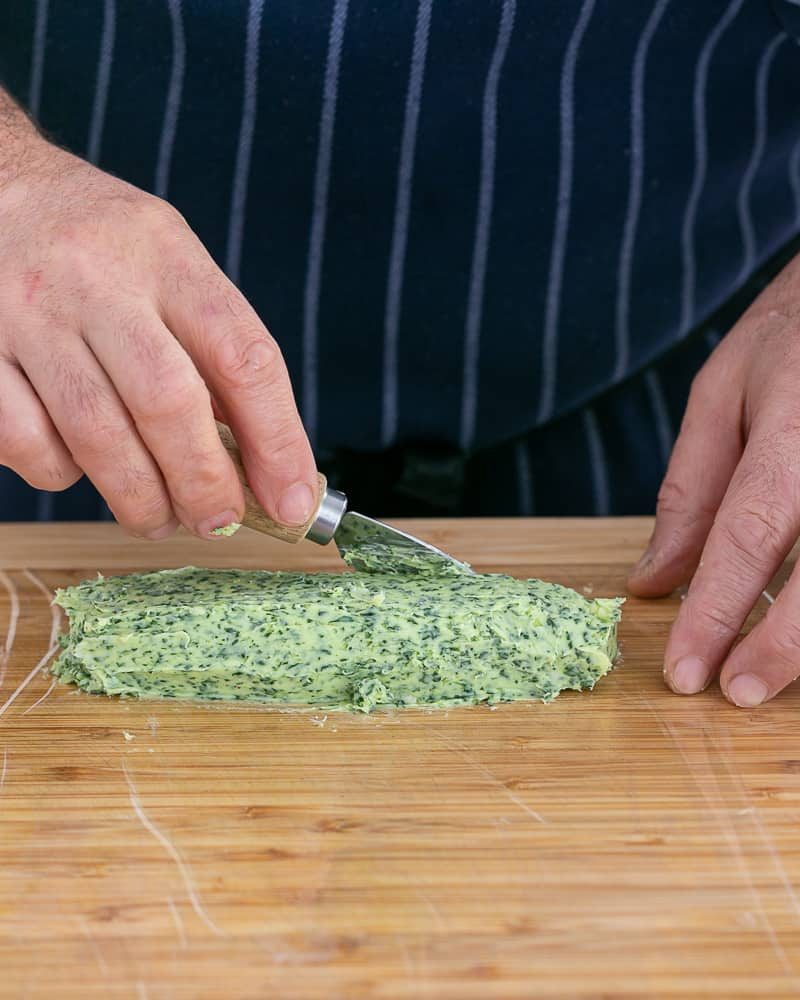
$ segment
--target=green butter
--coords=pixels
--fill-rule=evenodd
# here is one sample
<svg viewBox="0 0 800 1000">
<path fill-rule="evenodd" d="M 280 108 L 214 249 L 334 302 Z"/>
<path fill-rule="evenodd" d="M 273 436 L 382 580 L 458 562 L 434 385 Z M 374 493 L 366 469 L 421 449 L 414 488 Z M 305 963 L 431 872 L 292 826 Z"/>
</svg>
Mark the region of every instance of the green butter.
<svg viewBox="0 0 800 1000">
<path fill-rule="evenodd" d="M 229 537 L 233 535 L 241 528 L 241 524 L 237 522 L 232 522 L 227 525 L 220 527 L 211 530 L 210 534 L 219 537 Z"/>
<path fill-rule="evenodd" d="M 621 599 L 586 600 L 571 589 L 534 580 L 518 580 L 508 576 L 477 574 L 423 562 L 418 572 L 395 572 L 385 566 L 370 571 L 335 574 L 183 569 L 93 580 L 57 592 L 56 601 L 70 614 L 70 630 L 53 673 L 91 692 L 142 697 L 289 703 L 365 711 L 396 706 L 441 706 L 526 699 L 552 700 L 562 689 L 589 689 L 611 668 L 617 652 L 616 635 Z"/>
</svg>

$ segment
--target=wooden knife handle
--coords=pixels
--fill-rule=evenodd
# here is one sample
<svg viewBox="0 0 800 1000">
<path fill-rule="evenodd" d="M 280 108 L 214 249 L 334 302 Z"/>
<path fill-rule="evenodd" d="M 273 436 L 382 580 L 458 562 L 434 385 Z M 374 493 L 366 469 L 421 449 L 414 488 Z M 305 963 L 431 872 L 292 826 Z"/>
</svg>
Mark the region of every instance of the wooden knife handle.
<svg viewBox="0 0 800 1000">
<path fill-rule="evenodd" d="M 325 476 L 318 472 L 318 486 L 317 503 L 314 513 L 304 525 L 289 527 L 276 523 L 266 514 L 248 485 L 240 451 L 230 429 L 217 420 L 217 428 L 223 444 L 233 462 L 243 487 L 246 505 L 242 524 L 252 529 L 290 543 L 295 543 L 304 538 L 316 518 L 318 509 L 326 490 L 327 484 Z"/>
</svg>

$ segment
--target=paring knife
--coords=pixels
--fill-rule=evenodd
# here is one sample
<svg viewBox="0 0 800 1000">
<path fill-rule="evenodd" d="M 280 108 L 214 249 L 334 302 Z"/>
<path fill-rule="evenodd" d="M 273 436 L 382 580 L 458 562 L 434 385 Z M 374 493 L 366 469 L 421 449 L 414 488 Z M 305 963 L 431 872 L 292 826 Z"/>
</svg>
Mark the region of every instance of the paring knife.
<svg viewBox="0 0 800 1000">
<path fill-rule="evenodd" d="M 306 524 L 291 528 L 276 523 L 267 516 L 248 484 L 240 452 L 230 429 L 218 421 L 217 426 L 223 445 L 233 461 L 244 490 L 246 505 L 243 524 L 252 529 L 290 543 L 295 543 L 305 538 L 324 546 L 333 539 L 342 557 L 349 551 L 391 557 L 395 568 L 416 571 L 420 568 L 419 559 L 443 560 L 465 571 L 470 571 L 470 567 L 428 543 L 379 521 L 348 509 L 346 494 L 328 487 L 325 475 L 318 474 L 319 488 L 319 503 L 315 514 Z M 349 560 L 352 566 L 362 569 L 370 568 L 355 555 Z"/>
</svg>

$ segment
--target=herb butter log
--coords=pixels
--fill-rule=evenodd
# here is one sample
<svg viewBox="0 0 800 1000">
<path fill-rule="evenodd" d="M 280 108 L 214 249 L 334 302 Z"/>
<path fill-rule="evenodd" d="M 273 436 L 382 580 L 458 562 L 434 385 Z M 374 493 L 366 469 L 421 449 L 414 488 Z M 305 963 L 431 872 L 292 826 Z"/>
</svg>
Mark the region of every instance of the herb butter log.
<svg viewBox="0 0 800 1000">
<path fill-rule="evenodd" d="M 440 571 L 442 564 L 436 561 L 413 572 L 393 572 L 384 564 L 368 571 L 342 574 L 226 571 L 188 568 L 94 580 L 57 592 L 56 601 L 70 614 L 70 633 L 62 639 L 64 650 L 52 672 L 90 692 L 143 697 L 290 703 L 361 710 L 402 706 L 441 706 L 526 699 L 552 700 L 562 689 L 589 689 L 611 668 L 617 651 L 616 632 L 621 599 L 586 600 L 570 589 L 533 580 L 471 573 L 465 566 Z"/>
</svg>

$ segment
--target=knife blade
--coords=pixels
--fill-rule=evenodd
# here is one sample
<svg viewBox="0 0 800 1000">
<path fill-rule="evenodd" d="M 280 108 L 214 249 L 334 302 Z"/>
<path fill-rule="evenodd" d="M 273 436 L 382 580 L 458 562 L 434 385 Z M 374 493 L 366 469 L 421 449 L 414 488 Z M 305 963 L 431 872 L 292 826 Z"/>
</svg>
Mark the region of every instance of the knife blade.
<svg viewBox="0 0 800 1000">
<path fill-rule="evenodd" d="M 343 558 L 352 566 L 359 569 L 373 569 L 390 560 L 394 571 L 413 572 L 422 570 L 472 572 L 469 566 L 429 543 L 380 521 L 348 509 L 347 495 L 328 486 L 325 477 L 320 474 L 318 479 L 319 501 L 316 512 L 306 525 L 290 528 L 276 523 L 267 516 L 248 484 L 241 454 L 231 431 L 226 425 L 217 421 L 217 428 L 224 447 L 230 456 L 243 487 L 246 503 L 243 524 L 257 531 L 288 542 L 298 542 L 302 537 L 324 546 L 333 540 Z"/>
<path fill-rule="evenodd" d="M 470 571 L 470 567 L 442 550 L 419 538 L 378 520 L 348 509 L 346 494 L 326 486 L 317 514 L 306 535 L 308 539 L 323 545 L 333 540 L 343 558 L 354 568 L 364 570 L 374 569 L 384 563 L 391 562 L 393 571 L 408 572 L 436 569 L 436 562 L 443 562 L 442 570 Z"/>
</svg>

